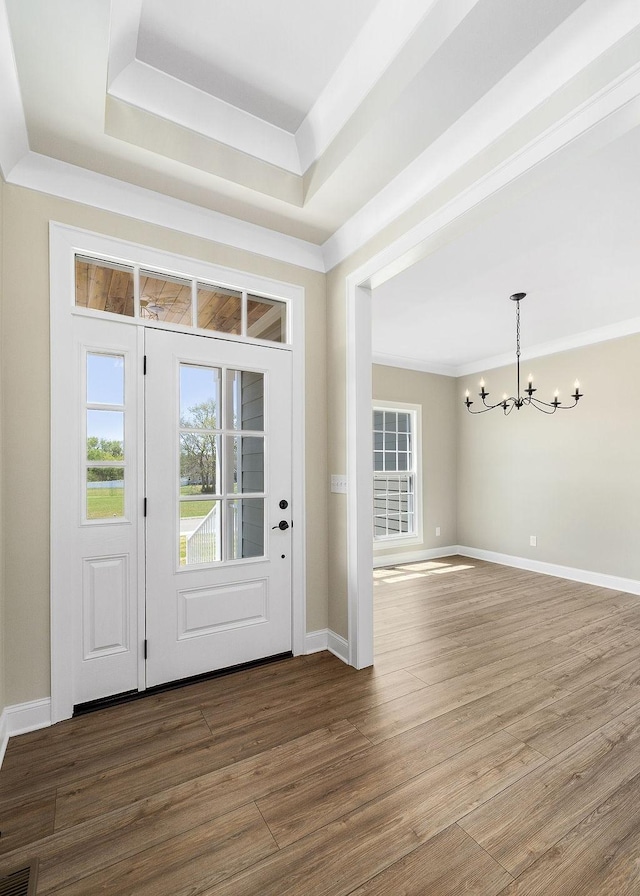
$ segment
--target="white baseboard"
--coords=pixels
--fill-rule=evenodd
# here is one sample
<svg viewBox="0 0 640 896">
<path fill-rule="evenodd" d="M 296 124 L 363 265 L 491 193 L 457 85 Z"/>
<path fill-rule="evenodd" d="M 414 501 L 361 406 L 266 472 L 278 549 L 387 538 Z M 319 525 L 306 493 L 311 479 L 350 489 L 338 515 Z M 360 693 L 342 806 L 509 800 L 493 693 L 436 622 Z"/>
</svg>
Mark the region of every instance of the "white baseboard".
<svg viewBox="0 0 640 896">
<path fill-rule="evenodd" d="M 312 632 L 306 634 L 305 639 L 305 654 L 310 654 L 323 651 L 328 649 L 328 629 L 325 629 Z"/>
<path fill-rule="evenodd" d="M 391 566 L 436 559 L 447 556 L 451 556 L 459 553 L 459 547 L 455 545 L 439 548 L 429 549 L 393 554 L 382 554 L 374 557 L 373 567 L 377 568 Z"/>
<path fill-rule="evenodd" d="M 345 639 L 328 629 L 324 629 L 309 633 L 305 636 L 305 653 L 308 654 L 328 650 L 348 665 L 348 643 Z"/>
<path fill-rule="evenodd" d="M 10 737 L 47 727 L 51 725 L 51 698 L 45 698 L 27 703 L 5 707 L 0 717 L 0 767 L 3 760 L 8 742 Z"/>
<path fill-rule="evenodd" d="M 4 757 L 9 738 L 8 727 L 8 721 L 5 711 L 0 716 L 0 768 Z"/>
<path fill-rule="evenodd" d="M 586 570 L 548 563 L 520 557 L 462 546 L 457 546 L 457 553 L 463 556 L 543 574 L 619 591 L 640 595 L 640 581 Z"/>
<path fill-rule="evenodd" d="M 347 640 L 338 635 L 332 631 L 328 629 L 328 650 L 347 665 L 349 664 L 349 648 Z"/>
</svg>

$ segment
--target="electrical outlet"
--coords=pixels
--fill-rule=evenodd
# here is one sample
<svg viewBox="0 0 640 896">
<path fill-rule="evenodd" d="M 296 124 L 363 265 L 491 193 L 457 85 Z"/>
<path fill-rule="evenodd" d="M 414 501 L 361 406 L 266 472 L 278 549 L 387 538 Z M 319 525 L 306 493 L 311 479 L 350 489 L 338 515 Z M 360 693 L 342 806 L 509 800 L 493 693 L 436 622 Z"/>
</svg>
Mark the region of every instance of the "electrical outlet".
<svg viewBox="0 0 640 896">
<path fill-rule="evenodd" d="M 531 534 L 530 539 L 530 546 L 535 547 L 537 546 L 537 536 Z"/>
<path fill-rule="evenodd" d="M 346 494 L 347 490 L 347 480 L 346 475 L 342 474 L 331 474 L 331 493 L 341 493 Z"/>
<path fill-rule="evenodd" d="M 441 532 L 441 528 L 440 527 L 436 527 L 435 529 L 435 533 L 436 537 L 440 536 Z"/>
</svg>

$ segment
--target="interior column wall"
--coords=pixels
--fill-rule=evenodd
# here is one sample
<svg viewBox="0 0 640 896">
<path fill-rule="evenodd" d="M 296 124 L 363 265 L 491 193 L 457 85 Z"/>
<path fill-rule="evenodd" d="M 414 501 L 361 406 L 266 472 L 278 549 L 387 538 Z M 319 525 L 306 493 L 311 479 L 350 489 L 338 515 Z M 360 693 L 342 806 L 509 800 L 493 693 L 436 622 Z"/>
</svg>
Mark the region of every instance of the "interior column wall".
<svg viewBox="0 0 640 896">
<path fill-rule="evenodd" d="M 3 409 L 4 405 L 3 396 L 4 379 L 3 374 L 3 356 L 0 356 L 0 716 L 6 705 L 5 693 L 6 689 L 5 650 L 6 629 L 5 618 L 4 534 L 6 530 L 6 522 L 4 512 L 3 487 L 4 483 L 4 443 L 3 436 L 4 418 Z M 5 183 L 0 175 L 0 346 L 2 342 L 2 316 L 4 289 L 4 199 Z"/>
</svg>

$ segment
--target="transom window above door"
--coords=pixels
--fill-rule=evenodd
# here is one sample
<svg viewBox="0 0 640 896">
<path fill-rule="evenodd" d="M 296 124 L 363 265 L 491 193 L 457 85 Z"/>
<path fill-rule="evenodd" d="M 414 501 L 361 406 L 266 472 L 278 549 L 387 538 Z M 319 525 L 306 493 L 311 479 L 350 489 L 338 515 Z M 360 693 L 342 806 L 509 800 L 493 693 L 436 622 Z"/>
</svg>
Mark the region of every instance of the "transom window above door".
<svg viewBox="0 0 640 896">
<path fill-rule="evenodd" d="M 286 301 L 226 285 L 205 282 L 186 273 L 176 274 L 156 271 L 134 264 L 127 264 L 75 254 L 75 308 L 133 319 L 142 324 L 165 324 L 171 327 L 214 332 L 222 335 L 283 344 L 291 343 L 288 334 L 289 325 Z"/>
</svg>

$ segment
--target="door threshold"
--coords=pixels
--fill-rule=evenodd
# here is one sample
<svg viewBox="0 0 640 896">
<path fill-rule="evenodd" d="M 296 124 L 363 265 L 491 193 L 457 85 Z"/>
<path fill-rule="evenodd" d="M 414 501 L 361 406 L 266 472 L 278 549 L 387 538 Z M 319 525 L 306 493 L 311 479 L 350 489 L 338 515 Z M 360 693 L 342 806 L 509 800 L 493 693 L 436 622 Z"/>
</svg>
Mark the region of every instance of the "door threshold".
<svg viewBox="0 0 640 896">
<path fill-rule="evenodd" d="M 292 650 L 279 654 L 208 672 L 186 678 L 160 684 L 142 691 L 134 690 L 89 701 L 75 705 L 73 709 L 73 718 L 106 708 L 117 706 L 162 693 L 205 681 L 222 677 L 252 668 L 256 668 L 293 657 Z"/>
</svg>

